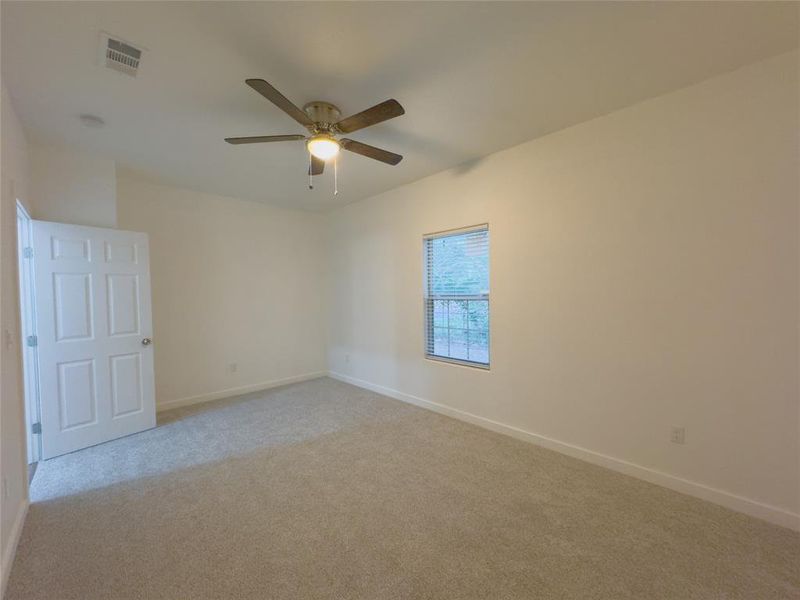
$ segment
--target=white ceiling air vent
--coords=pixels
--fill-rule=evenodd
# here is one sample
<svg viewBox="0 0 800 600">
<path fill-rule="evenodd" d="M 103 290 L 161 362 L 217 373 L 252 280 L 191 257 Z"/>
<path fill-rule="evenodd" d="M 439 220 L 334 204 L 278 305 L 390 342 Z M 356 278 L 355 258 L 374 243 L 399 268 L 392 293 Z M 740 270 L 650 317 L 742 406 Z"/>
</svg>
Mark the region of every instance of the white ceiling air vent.
<svg viewBox="0 0 800 600">
<path fill-rule="evenodd" d="M 100 50 L 101 58 L 101 63 L 107 67 L 131 76 L 136 76 L 137 74 L 143 50 L 106 33 L 102 33 Z"/>
</svg>

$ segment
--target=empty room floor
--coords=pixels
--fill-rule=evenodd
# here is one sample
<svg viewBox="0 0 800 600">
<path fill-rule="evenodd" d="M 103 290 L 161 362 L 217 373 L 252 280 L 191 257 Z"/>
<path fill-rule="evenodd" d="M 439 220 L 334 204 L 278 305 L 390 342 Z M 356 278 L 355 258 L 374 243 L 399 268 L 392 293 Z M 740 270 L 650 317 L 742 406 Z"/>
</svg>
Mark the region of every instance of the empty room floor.
<svg viewBox="0 0 800 600">
<path fill-rule="evenodd" d="M 787 599 L 800 597 L 800 535 L 771 524 L 337 381 L 325 378 L 161 414 L 156 429 L 41 463 L 33 484 L 31 505 L 7 591 L 7 600 L 225 599 L 591 599 Z"/>
</svg>

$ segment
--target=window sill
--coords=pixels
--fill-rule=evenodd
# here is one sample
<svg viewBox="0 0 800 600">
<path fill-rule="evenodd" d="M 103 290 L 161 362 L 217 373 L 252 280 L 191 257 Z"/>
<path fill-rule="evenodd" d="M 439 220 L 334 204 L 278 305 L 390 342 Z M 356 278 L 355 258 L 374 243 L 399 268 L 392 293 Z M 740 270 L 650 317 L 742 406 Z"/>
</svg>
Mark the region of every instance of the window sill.
<svg viewBox="0 0 800 600">
<path fill-rule="evenodd" d="M 490 365 L 478 363 L 462 360 L 436 356 L 434 355 L 425 355 L 425 359 L 434 362 L 447 364 L 475 369 L 486 372 L 490 371 Z"/>
</svg>

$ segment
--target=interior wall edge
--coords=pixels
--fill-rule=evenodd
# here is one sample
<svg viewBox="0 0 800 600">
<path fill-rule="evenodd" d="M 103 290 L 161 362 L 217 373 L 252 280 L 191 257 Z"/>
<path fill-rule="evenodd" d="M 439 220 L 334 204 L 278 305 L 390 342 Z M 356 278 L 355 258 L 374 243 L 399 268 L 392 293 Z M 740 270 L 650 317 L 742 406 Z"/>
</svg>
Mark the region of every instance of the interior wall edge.
<svg viewBox="0 0 800 600">
<path fill-rule="evenodd" d="M 4 78 L 0 78 L 0 103 L 2 139 L 0 174 L 0 215 L 2 246 L 0 253 L 2 273 L 0 285 L 2 327 L 6 340 L 0 352 L 0 369 L 2 373 L 2 390 L 0 394 L 0 422 L 2 426 L 0 455 L 2 459 L 2 472 L 4 483 L 3 497 L 0 501 L 0 553 L 0 598 L 4 591 L 27 512 L 29 500 L 22 365 L 21 330 L 19 305 L 16 214 L 18 199 L 27 212 L 31 212 L 32 205 L 30 189 L 29 144 L 26 132 L 20 120 Z"/>
<path fill-rule="evenodd" d="M 568 456 L 661 486 L 784 527 L 800 532 L 800 515 L 780 508 L 653 469 L 525 430 L 394 389 L 336 372 L 330 371 L 329 377 L 407 403 L 502 434 L 552 450 Z"/>
<path fill-rule="evenodd" d="M 23 527 L 30 503 L 27 496 L 19 506 L 10 536 L 7 545 L 3 550 L 1 572 L 2 581 L 0 583 L 0 598 L 4 597 L 5 592 L 8 581 L 11 568 L 15 557 L 18 544 L 22 533 Z"/>
</svg>

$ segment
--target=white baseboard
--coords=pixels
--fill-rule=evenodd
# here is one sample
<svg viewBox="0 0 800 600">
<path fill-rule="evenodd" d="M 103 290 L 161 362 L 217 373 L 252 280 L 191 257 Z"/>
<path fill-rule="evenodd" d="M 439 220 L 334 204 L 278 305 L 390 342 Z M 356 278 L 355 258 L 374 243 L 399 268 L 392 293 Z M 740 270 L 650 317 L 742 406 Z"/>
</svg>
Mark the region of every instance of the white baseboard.
<svg viewBox="0 0 800 600">
<path fill-rule="evenodd" d="M 329 377 L 405 402 L 503 434 L 547 448 L 567 455 L 695 497 L 720 505 L 725 507 L 800 532 L 800 515 L 786 510 L 662 472 L 527 431 L 408 394 L 383 386 L 331 371 Z"/>
<path fill-rule="evenodd" d="M 230 397 L 268 389 L 285 385 L 323 377 L 329 374 L 324 371 L 320 371 L 254 384 L 221 390 L 219 391 L 157 403 L 157 412 L 160 412 L 186 406 Z"/>
<path fill-rule="evenodd" d="M 0 598 L 4 597 L 6 588 L 16 552 L 23 528 L 29 505 L 29 501 L 26 497 L 19 506 L 6 547 L 3 549 L 1 570 L 0 593 Z"/>
</svg>

